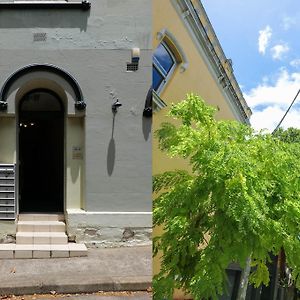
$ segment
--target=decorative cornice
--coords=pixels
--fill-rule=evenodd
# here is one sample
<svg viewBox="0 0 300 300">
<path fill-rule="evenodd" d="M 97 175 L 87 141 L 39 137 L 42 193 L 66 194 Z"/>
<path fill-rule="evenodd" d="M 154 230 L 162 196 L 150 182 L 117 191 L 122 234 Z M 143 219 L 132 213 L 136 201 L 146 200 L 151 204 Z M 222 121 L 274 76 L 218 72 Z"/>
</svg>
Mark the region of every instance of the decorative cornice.
<svg viewBox="0 0 300 300">
<path fill-rule="evenodd" d="M 191 30 L 199 44 L 199 46 L 205 54 L 209 62 L 209 64 L 216 76 L 220 84 L 235 109 L 238 113 L 240 119 L 249 124 L 249 119 L 252 113 L 245 100 L 234 75 L 231 68 L 229 74 L 226 72 L 225 68 L 228 61 L 217 38 L 200 0 L 197 0 L 198 6 L 197 8 L 190 0 L 172 0 L 177 3 L 181 13 L 181 15 L 185 23 L 188 24 Z M 204 25 L 201 19 L 205 18 L 205 23 Z"/>
</svg>

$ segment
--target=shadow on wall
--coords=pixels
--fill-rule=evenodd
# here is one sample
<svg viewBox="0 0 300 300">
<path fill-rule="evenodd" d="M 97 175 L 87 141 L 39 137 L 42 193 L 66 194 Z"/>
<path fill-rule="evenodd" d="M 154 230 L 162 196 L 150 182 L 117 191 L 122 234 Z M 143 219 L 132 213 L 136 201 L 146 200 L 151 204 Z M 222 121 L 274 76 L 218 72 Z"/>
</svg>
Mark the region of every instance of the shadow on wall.
<svg viewBox="0 0 300 300">
<path fill-rule="evenodd" d="M 115 163 L 116 149 L 116 147 L 114 138 L 114 134 L 115 116 L 115 112 L 113 115 L 112 129 L 112 133 L 108 148 L 107 153 L 107 172 L 109 176 L 111 176 L 113 172 Z"/>
<path fill-rule="evenodd" d="M 143 116 L 142 119 L 142 128 L 145 141 L 148 141 L 151 131 L 152 125 L 152 118 L 148 118 Z"/>
<path fill-rule="evenodd" d="M 69 12 L 65 10 L 23 10 L 6 10 L 0 11 L 0 28 L 80 28 L 80 31 L 86 31 L 88 19 L 90 15 L 90 11 L 76 10 L 70 10 Z"/>
<path fill-rule="evenodd" d="M 142 123 L 142 128 L 145 141 L 146 141 L 149 139 L 150 131 L 151 133 L 152 121 L 152 95 L 153 91 L 151 86 L 147 93 L 144 110 L 143 112 Z"/>
</svg>

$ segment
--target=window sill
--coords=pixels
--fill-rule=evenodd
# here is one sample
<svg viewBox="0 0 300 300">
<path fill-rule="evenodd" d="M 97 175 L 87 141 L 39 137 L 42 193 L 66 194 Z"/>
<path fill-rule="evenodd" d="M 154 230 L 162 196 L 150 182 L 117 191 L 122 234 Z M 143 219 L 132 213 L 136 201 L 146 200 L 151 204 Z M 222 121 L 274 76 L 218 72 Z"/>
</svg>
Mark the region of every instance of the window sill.
<svg viewBox="0 0 300 300">
<path fill-rule="evenodd" d="M 92 4 L 88 1 L 84 1 L 79 2 L 54 1 L 29 1 L 7 2 L 0 2 L 0 10 L 7 9 L 76 9 L 89 10 Z"/>
<path fill-rule="evenodd" d="M 152 93 L 153 99 L 153 108 L 154 112 L 157 112 L 166 107 L 167 107 L 167 105 L 160 97 L 157 93 L 157 92 L 153 90 L 152 92 L 154 93 Z"/>
</svg>

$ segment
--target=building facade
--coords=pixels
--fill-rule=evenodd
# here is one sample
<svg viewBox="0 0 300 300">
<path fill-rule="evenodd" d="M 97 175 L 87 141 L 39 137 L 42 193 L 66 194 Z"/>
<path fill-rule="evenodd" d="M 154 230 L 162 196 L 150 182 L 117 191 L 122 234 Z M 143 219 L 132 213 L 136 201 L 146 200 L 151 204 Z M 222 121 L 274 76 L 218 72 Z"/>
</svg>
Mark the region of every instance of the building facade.
<svg viewBox="0 0 300 300">
<path fill-rule="evenodd" d="M 199 95 L 209 104 L 219 108 L 217 118 L 221 119 L 236 120 L 248 125 L 251 112 L 242 94 L 233 72 L 232 61 L 226 57 L 200 0 L 170 0 L 164 1 L 154 0 L 153 21 L 153 47 L 154 51 L 153 60 L 153 99 L 154 103 L 153 130 L 157 130 L 162 122 L 168 121 L 167 112 L 170 105 L 184 99 L 187 93 L 192 92 Z M 186 161 L 179 159 L 169 158 L 158 149 L 157 140 L 153 139 L 153 173 L 158 174 L 171 169 L 188 169 Z M 227 272 L 230 283 L 229 290 L 229 297 L 225 296 L 220 299 L 235 299 L 238 289 L 241 270 L 237 265 L 231 265 Z M 178 290 L 173 298 L 178 299 L 190 298 Z M 159 260 L 154 258 L 154 273 L 159 271 Z M 154 228 L 154 235 L 162 234 L 161 228 Z"/>
<path fill-rule="evenodd" d="M 0 82 L 1 86 L 0 107 L 0 167 L 13 166 L 12 194 L 3 193 L 0 202 L 0 230 L 2 241 L 15 234 L 15 224 L 20 213 L 61 213 L 65 215 L 69 237 L 87 243 L 108 246 L 150 243 L 152 222 L 151 213 L 151 118 L 143 116 L 147 93 L 151 84 L 152 51 L 151 30 L 151 3 L 147 0 L 125 0 L 57 1 L 0 1 Z"/>
</svg>

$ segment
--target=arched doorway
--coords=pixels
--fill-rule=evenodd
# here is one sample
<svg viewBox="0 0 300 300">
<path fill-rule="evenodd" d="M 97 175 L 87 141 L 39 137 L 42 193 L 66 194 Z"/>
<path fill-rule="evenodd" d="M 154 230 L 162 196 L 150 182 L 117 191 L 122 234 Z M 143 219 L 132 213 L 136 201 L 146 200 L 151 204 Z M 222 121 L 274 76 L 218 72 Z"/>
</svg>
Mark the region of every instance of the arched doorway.
<svg viewBox="0 0 300 300">
<path fill-rule="evenodd" d="M 19 172 L 19 212 L 44 213 L 64 212 L 64 111 L 64 107 L 62 101 L 54 92 L 44 89 L 31 90 L 21 100 L 18 107 L 18 119 L 19 131 L 18 140 Z"/>
</svg>

